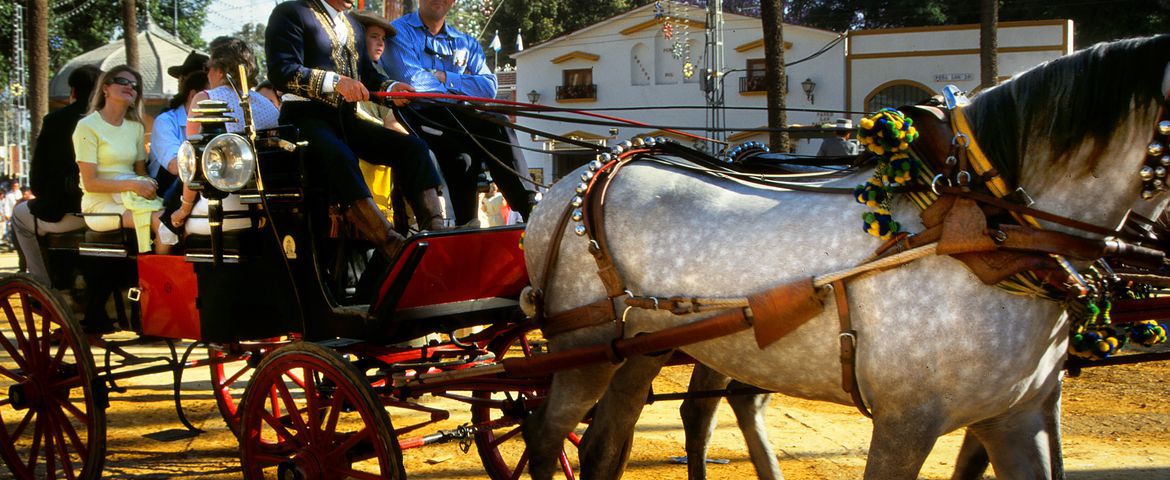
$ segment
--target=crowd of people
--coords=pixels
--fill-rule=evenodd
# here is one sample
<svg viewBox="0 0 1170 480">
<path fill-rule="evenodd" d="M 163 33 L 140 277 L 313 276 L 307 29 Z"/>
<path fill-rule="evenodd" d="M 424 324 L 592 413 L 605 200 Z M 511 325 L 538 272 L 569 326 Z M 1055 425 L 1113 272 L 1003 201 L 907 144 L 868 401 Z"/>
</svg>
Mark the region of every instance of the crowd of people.
<svg viewBox="0 0 1170 480">
<path fill-rule="evenodd" d="M 419 230 L 449 229 L 448 210 L 455 225 L 472 227 L 513 223 L 526 218 L 538 196 L 514 134 L 502 116 L 469 112 L 449 104 L 376 100 L 371 92 L 432 92 L 494 97 L 497 84 L 477 40 L 445 22 L 456 0 L 421 0 L 417 11 L 392 21 L 370 12 L 353 12 L 350 0 L 290 0 L 274 8 L 266 32 L 267 79 L 261 82 L 253 51 L 240 38 L 220 37 L 209 43 L 209 56 L 195 52 L 166 72 L 178 81 L 179 91 L 155 120 L 147 137 L 141 74 L 126 64 L 103 71 L 93 66 L 81 66 L 70 73 L 71 104 L 47 115 L 34 149 L 29 179 L 34 200 L 17 204 L 23 197 L 17 182 L 0 199 L 0 226 L 9 224 L 34 279 L 49 281 L 36 236 L 88 228 L 95 231 L 134 230 L 139 252 L 168 253 L 185 233 L 207 234 L 207 201 L 178 180 L 177 154 L 184 139 L 199 132 L 199 123 L 186 121 L 188 113 L 200 100 L 227 102 L 237 120 L 226 125 L 229 132 L 242 131 L 240 67 L 254 89 L 248 97 L 257 130 L 293 124 L 308 143 L 306 157 L 350 222 L 387 257 L 395 256 L 406 240 L 392 226 L 387 216 L 391 185 L 409 203 Z M 500 186 L 485 197 L 480 187 L 484 168 Z M 231 195 L 223 203 L 226 212 L 245 208 Z M 224 222 L 227 230 L 247 227 L 248 221 Z"/>
</svg>

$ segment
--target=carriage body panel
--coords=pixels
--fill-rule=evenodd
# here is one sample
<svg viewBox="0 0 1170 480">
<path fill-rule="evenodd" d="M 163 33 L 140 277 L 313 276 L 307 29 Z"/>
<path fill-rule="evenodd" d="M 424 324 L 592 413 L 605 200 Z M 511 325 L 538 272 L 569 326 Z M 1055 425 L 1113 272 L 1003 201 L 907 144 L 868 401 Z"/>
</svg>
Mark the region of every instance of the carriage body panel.
<svg viewBox="0 0 1170 480">
<path fill-rule="evenodd" d="M 166 338 L 203 340 L 200 317 L 196 301 L 199 295 L 198 282 L 193 265 L 180 256 L 166 255 L 147 255 L 138 257 L 138 287 L 140 291 L 142 334 Z"/>
</svg>

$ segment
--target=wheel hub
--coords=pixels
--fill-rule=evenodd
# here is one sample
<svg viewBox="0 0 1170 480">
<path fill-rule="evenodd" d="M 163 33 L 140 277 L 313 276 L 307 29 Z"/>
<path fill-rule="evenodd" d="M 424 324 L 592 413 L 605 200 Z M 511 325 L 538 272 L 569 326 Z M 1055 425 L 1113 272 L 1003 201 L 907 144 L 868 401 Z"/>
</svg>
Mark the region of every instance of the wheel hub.
<svg viewBox="0 0 1170 480">
<path fill-rule="evenodd" d="M 299 452 L 291 459 L 283 461 L 278 466 L 278 480 L 309 480 L 324 479 L 324 471 L 318 453 L 308 449 L 304 449 Z"/>
<path fill-rule="evenodd" d="M 14 409 L 19 410 L 36 407 L 40 402 L 41 395 L 39 389 L 33 381 L 29 380 L 21 383 L 12 385 L 9 388 L 8 394 L 11 405 Z"/>
</svg>

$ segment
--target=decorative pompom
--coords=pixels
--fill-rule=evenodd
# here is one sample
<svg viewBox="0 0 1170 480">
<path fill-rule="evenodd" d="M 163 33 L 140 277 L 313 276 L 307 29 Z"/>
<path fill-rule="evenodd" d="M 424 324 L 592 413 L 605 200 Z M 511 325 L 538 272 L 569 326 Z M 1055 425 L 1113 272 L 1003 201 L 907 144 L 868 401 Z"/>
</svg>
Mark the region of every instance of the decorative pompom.
<svg viewBox="0 0 1170 480">
<path fill-rule="evenodd" d="M 877 178 L 871 178 L 867 183 L 859 185 L 854 189 L 854 196 L 857 202 L 874 209 L 882 208 L 888 197 L 883 185 Z"/>
<path fill-rule="evenodd" d="M 864 222 L 863 230 L 872 235 L 881 239 L 886 240 L 892 235 L 900 231 L 900 226 L 898 222 L 894 221 L 888 211 L 879 208 L 877 211 L 864 213 L 862 217 Z"/>
<path fill-rule="evenodd" d="M 892 154 L 908 149 L 910 144 L 917 138 L 918 132 L 913 126 L 913 121 L 895 109 L 887 108 L 881 110 L 871 117 L 860 120 L 859 141 L 872 152 L 878 155 L 884 155 L 888 152 Z"/>
<path fill-rule="evenodd" d="M 1124 334 L 1117 329 L 1110 326 L 1103 326 L 1095 327 L 1091 326 L 1074 335 L 1070 340 L 1070 354 L 1083 358 L 1097 360 L 1110 357 L 1125 346 L 1128 340 Z"/>
<path fill-rule="evenodd" d="M 1166 331 L 1166 326 L 1153 320 L 1147 320 L 1136 323 L 1130 327 L 1130 338 L 1135 342 L 1145 346 L 1151 346 L 1166 342 L 1167 338 Z"/>
<path fill-rule="evenodd" d="M 916 170 L 916 165 L 915 160 L 905 153 L 899 153 L 892 155 L 883 175 L 883 182 L 890 184 L 906 184 L 910 182 Z"/>
</svg>

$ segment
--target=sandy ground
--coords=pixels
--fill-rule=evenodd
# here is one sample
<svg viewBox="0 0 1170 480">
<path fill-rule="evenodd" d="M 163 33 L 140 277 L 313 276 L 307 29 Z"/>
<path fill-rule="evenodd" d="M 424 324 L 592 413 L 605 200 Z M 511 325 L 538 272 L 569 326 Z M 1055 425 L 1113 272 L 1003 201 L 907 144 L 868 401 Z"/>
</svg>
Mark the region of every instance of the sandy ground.
<svg viewBox="0 0 1170 480">
<path fill-rule="evenodd" d="M 1081 377 L 1066 380 L 1063 408 L 1065 462 L 1069 479 L 1118 480 L 1170 479 L 1170 361 L 1138 365 L 1088 369 Z M 106 479 L 240 479 L 237 440 L 224 425 L 212 397 L 207 368 L 187 370 L 183 380 L 183 406 L 189 419 L 204 432 L 193 436 L 185 436 L 176 418 L 171 392 L 173 381 L 168 373 L 122 381 L 126 393 L 112 393 L 108 419 Z M 787 479 L 853 479 L 861 477 L 871 429 L 871 422 L 849 407 L 773 396 L 767 420 L 772 443 Z M 684 455 L 684 440 L 676 402 L 660 402 L 647 406 L 638 424 L 635 445 L 626 478 L 640 480 L 686 478 L 686 466 L 671 463 L 669 458 Z M 464 453 L 454 443 L 405 451 L 404 460 L 410 478 L 437 479 L 486 479 L 476 451 Z M 730 462 L 708 466 L 711 479 L 751 478 L 755 474 L 729 408 L 721 407 L 709 456 Z M 940 439 L 924 467 L 920 478 L 949 479 L 962 434 L 956 431 Z M 685 391 L 690 367 L 669 367 L 655 383 L 656 393 Z M 429 406 L 453 406 L 452 419 L 425 431 L 456 426 L 469 420 L 467 409 L 443 400 L 431 400 Z M 135 352 L 144 356 L 165 354 L 165 344 L 136 347 Z M 401 412 L 391 410 L 393 421 L 403 425 L 409 420 Z M 7 256 L 0 256 L 0 272 L 11 261 Z M 0 479 L 11 475 L 0 465 Z"/>
</svg>

